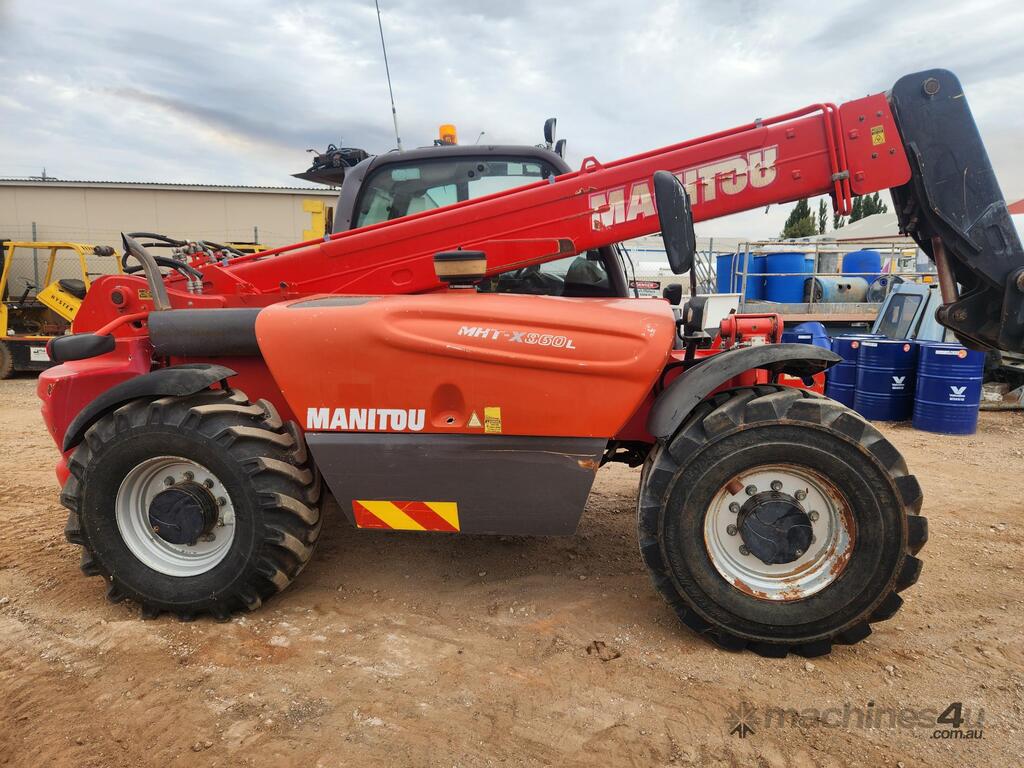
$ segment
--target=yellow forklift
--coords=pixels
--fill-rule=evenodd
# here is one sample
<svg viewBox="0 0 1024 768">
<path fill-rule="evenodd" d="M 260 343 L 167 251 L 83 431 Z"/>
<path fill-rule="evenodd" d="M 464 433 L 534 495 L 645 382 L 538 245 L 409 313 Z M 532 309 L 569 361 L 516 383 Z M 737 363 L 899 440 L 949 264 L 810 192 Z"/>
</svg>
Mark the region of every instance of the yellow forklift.
<svg viewBox="0 0 1024 768">
<path fill-rule="evenodd" d="M 47 355 L 46 345 L 51 338 L 68 332 L 76 314 L 91 285 L 90 277 L 106 273 L 89 271 L 88 256 L 117 256 L 113 248 L 79 243 L 0 240 L 3 257 L 3 266 L 0 281 L 0 379 L 8 378 L 16 371 L 41 371 L 54 364 Z M 115 258 L 112 265 L 118 274 L 122 271 L 120 260 Z M 14 258 L 23 255 L 25 250 L 34 250 L 33 258 Z M 12 285 L 17 281 L 24 282 L 24 287 Z M 39 251 L 48 252 L 48 257 L 41 257 Z M 45 271 L 41 270 L 45 258 Z"/>
</svg>

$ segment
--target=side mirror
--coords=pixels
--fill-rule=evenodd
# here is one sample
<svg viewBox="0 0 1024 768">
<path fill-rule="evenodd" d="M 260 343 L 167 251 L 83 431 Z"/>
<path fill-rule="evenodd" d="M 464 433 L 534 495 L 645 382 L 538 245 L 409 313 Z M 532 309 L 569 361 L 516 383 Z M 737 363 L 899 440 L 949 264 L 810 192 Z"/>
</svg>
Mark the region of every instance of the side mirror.
<svg viewBox="0 0 1024 768">
<path fill-rule="evenodd" d="M 692 213 L 689 197 L 685 189 L 677 177 L 666 171 L 655 171 L 654 176 L 654 186 L 657 210 L 668 261 L 674 274 L 683 274 L 691 269 L 696 253 L 696 239 L 694 231 Z"/>
<path fill-rule="evenodd" d="M 663 290 L 663 298 L 668 301 L 671 306 L 679 306 L 682 299 L 682 285 L 679 283 L 671 283 L 673 284 L 666 285 Z"/>
<path fill-rule="evenodd" d="M 553 117 L 547 119 L 544 124 L 544 139 L 549 148 L 555 143 L 556 127 L 557 119 Z"/>
</svg>

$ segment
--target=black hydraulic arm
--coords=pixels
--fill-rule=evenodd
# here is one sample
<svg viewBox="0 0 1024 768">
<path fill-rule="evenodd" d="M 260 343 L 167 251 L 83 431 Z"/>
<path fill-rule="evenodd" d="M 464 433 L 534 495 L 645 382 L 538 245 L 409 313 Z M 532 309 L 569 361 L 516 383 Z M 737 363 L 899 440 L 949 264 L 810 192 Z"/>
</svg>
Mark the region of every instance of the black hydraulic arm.
<svg viewBox="0 0 1024 768">
<path fill-rule="evenodd" d="M 1024 252 L 959 80 L 950 71 L 935 69 L 900 78 L 888 96 L 912 170 L 910 182 L 891 191 L 902 231 L 910 235 L 937 265 L 943 303 L 936 316 L 939 322 L 954 332 L 963 344 L 975 348 L 1024 352 Z"/>
</svg>

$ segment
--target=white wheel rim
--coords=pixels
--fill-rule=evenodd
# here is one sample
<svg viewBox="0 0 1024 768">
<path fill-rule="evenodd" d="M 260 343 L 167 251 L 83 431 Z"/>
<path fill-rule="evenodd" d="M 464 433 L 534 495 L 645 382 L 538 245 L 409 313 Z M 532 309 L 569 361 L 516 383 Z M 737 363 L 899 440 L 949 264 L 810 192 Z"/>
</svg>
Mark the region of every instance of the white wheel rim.
<svg viewBox="0 0 1024 768">
<path fill-rule="evenodd" d="M 194 461 L 175 456 L 162 456 L 149 459 L 135 466 L 124 478 L 118 490 L 115 501 L 116 522 L 123 541 L 135 557 L 148 567 L 162 574 L 179 577 L 195 576 L 209 571 L 224 559 L 231 547 L 235 533 L 235 513 L 230 496 L 219 479 L 210 470 Z M 156 535 L 150 525 L 149 510 L 154 497 L 171 486 L 168 480 L 178 483 L 190 480 L 204 486 L 218 503 L 219 519 L 210 532 L 192 544 L 174 544 Z"/>
<path fill-rule="evenodd" d="M 755 598 L 772 601 L 791 601 L 803 599 L 821 591 L 837 580 L 845 568 L 852 553 L 856 536 L 856 528 L 848 502 L 833 484 L 817 472 L 801 466 L 780 464 L 763 465 L 737 475 L 716 493 L 704 518 L 705 549 L 718 573 L 735 588 Z M 810 520 L 813 537 L 806 551 L 792 562 L 769 564 L 746 550 L 742 536 L 737 527 L 741 515 L 737 513 L 751 497 L 770 490 L 791 496 L 807 514 Z"/>
</svg>

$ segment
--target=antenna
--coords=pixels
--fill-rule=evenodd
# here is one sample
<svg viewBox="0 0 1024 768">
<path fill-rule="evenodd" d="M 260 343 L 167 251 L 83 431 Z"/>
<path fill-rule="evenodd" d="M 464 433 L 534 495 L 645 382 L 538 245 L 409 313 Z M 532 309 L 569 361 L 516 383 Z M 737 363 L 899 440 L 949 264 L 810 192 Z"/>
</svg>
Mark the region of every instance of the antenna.
<svg viewBox="0 0 1024 768">
<path fill-rule="evenodd" d="M 378 18 L 378 23 L 384 58 L 385 67 L 392 111 L 396 141 L 398 150 L 402 152 L 402 147 L 397 120 L 397 115 L 390 75 L 385 41 L 383 31 L 379 4 L 379 0 L 375 0 L 375 4 Z"/>
</svg>

